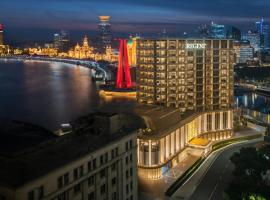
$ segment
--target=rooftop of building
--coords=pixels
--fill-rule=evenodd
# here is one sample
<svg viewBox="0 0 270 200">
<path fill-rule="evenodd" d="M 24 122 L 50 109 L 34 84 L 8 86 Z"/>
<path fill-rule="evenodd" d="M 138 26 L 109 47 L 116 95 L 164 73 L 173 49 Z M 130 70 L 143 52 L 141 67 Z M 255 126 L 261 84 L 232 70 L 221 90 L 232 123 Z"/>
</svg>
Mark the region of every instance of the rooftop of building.
<svg viewBox="0 0 270 200">
<path fill-rule="evenodd" d="M 163 137 L 169 133 L 173 131 L 178 127 L 180 127 L 189 122 L 190 122 L 201 114 L 210 112 L 212 111 L 195 112 L 197 111 L 186 111 L 185 113 L 181 113 L 179 109 L 173 108 L 168 108 L 156 106 L 142 105 L 137 105 L 134 109 L 134 113 L 139 116 L 141 116 L 144 121 L 145 126 L 146 127 L 141 129 L 139 136 L 140 138 L 149 139 L 158 139 Z M 225 111 L 227 110 L 223 110 L 221 111 Z M 218 111 L 220 110 L 215 110 Z"/>
<path fill-rule="evenodd" d="M 104 134 L 100 135 L 94 128 L 95 114 L 90 114 L 71 122 L 73 128 L 73 132 L 69 134 L 60 137 L 56 137 L 51 133 L 46 131 L 42 128 L 37 129 L 33 129 L 24 126 L 20 127 L 15 124 L 16 129 L 13 130 L 18 135 L 22 135 L 30 141 L 29 143 L 25 142 L 17 153 L 15 154 L 9 150 L 16 145 L 12 143 L 18 140 L 15 135 L 12 139 L 7 140 L 0 138 L 1 144 L 8 143 L 4 146 L 1 146 L 0 157 L 0 185 L 1 185 L 11 188 L 17 188 L 24 184 L 43 176 L 70 163 L 85 157 L 86 156 L 103 147 L 133 133 L 138 127 L 134 125 L 129 127 L 132 121 L 140 120 L 139 118 L 133 115 L 119 114 L 120 127 L 118 131 L 112 134 Z M 107 116 L 114 116 L 115 114 L 98 113 L 98 115 Z M 13 133 L 9 129 L 6 133 Z M 1 128 L 5 127 L 7 125 L 3 124 Z M 28 152 L 24 150 L 28 148 Z M 42 138 L 38 140 L 35 138 L 41 138 Z M 29 129 L 32 131 L 27 131 Z"/>
<path fill-rule="evenodd" d="M 2 121 L 0 124 L 0 155 L 4 156 L 13 157 L 17 155 L 22 154 L 26 152 L 31 150 L 34 145 L 38 145 L 42 143 L 46 142 L 57 137 L 56 135 L 49 131 L 44 128 L 31 124 L 23 122 L 15 121 Z"/>
<path fill-rule="evenodd" d="M 233 41 L 233 39 L 223 38 L 208 38 L 192 37 L 140 37 L 142 38 L 138 38 L 138 40 L 189 40 L 187 41 L 191 40 L 190 41 L 194 40 L 199 41 L 204 41 L 211 40 L 209 41 L 216 40 L 226 40 Z"/>
</svg>

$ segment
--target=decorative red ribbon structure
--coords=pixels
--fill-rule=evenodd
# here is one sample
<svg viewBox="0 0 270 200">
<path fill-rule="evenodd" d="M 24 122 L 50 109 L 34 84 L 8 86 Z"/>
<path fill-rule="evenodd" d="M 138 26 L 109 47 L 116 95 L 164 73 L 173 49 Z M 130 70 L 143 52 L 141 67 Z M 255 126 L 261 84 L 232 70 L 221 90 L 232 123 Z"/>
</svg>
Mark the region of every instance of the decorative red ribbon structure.
<svg viewBox="0 0 270 200">
<path fill-rule="evenodd" d="M 130 71 L 130 68 L 128 62 L 127 42 L 127 40 L 125 39 L 119 39 L 120 45 L 119 49 L 118 66 L 117 77 L 116 84 L 116 88 L 120 89 L 127 88 L 131 88 L 132 86 Z"/>
</svg>

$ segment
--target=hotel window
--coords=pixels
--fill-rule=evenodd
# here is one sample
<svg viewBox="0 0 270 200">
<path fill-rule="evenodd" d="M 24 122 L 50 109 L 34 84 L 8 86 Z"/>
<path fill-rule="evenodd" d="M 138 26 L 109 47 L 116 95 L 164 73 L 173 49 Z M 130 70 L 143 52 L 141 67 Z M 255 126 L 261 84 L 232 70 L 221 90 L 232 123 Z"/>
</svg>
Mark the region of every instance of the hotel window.
<svg viewBox="0 0 270 200">
<path fill-rule="evenodd" d="M 80 192 L 81 192 L 81 184 L 80 183 L 74 186 L 74 193 L 76 194 Z"/>
<path fill-rule="evenodd" d="M 101 166 L 104 162 L 103 155 L 101 155 L 100 158 L 100 164 Z"/>
<path fill-rule="evenodd" d="M 226 129 L 228 128 L 227 123 L 228 125 L 228 113 L 227 112 L 223 112 L 223 128 Z"/>
<path fill-rule="evenodd" d="M 58 189 L 62 188 L 63 186 L 63 177 L 62 176 L 58 178 L 57 181 Z"/>
<path fill-rule="evenodd" d="M 100 187 L 100 192 L 102 196 L 106 191 L 106 185 L 104 184 Z"/>
<path fill-rule="evenodd" d="M 126 179 L 130 178 L 129 177 L 129 172 L 130 171 L 126 170 Z"/>
<path fill-rule="evenodd" d="M 227 40 L 222 40 L 221 43 L 221 48 L 227 48 Z"/>
<path fill-rule="evenodd" d="M 134 190 L 133 189 L 133 182 L 131 180 L 130 185 L 130 191 Z"/>
<path fill-rule="evenodd" d="M 218 49 L 219 47 L 219 40 L 214 40 L 213 43 L 213 47 L 214 49 Z"/>
<path fill-rule="evenodd" d="M 116 177 L 115 177 L 113 178 L 112 178 L 111 182 L 112 186 L 115 186 L 117 181 Z"/>
<path fill-rule="evenodd" d="M 112 172 L 116 170 L 117 163 L 116 162 L 111 165 L 111 170 Z"/>
<path fill-rule="evenodd" d="M 94 158 L 93 161 L 93 169 L 96 169 L 97 165 L 96 167 L 96 158 Z"/>
<path fill-rule="evenodd" d="M 215 130 L 219 130 L 220 128 L 220 113 L 215 113 Z"/>
<path fill-rule="evenodd" d="M 114 159 L 115 155 L 115 150 L 113 148 L 111 151 L 111 159 Z"/>
<path fill-rule="evenodd" d="M 78 168 L 77 168 L 73 170 L 73 177 L 75 181 L 79 176 L 78 175 Z"/>
<path fill-rule="evenodd" d="M 92 176 L 87 179 L 88 185 L 88 187 L 90 187 L 94 185 L 94 176 Z"/>
<path fill-rule="evenodd" d="M 129 161 L 128 156 L 126 156 L 125 161 L 126 165 L 128 165 L 128 159 Z"/>
<path fill-rule="evenodd" d="M 92 193 L 88 194 L 88 200 L 94 200 L 95 198 L 95 193 L 94 192 L 90 192 Z"/>
<path fill-rule="evenodd" d="M 126 194 L 130 193 L 129 192 L 129 186 L 130 185 L 126 184 Z"/>
<path fill-rule="evenodd" d="M 57 200 L 67 200 L 68 199 L 67 195 L 68 196 L 66 192 L 64 192 L 62 193 L 57 196 Z"/>
<path fill-rule="evenodd" d="M 80 173 L 79 172 L 80 177 L 82 177 L 84 172 L 83 171 L 83 165 L 79 167 L 79 171 Z"/>
<path fill-rule="evenodd" d="M 212 128 L 212 115 L 211 114 L 207 114 L 207 131 L 210 131 Z"/>
<path fill-rule="evenodd" d="M 100 178 L 104 178 L 106 174 L 106 173 L 105 169 L 104 169 L 100 171 Z"/>
<path fill-rule="evenodd" d="M 190 57 L 193 57 L 194 56 L 194 52 L 192 51 L 188 51 L 187 55 Z"/>
<path fill-rule="evenodd" d="M 133 168 L 131 166 L 130 171 L 130 175 L 132 178 L 133 174 Z"/>
<path fill-rule="evenodd" d="M 64 174 L 64 185 L 68 185 L 69 181 L 69 173 L 65 173 L 67 174 Z"/>
</svg>

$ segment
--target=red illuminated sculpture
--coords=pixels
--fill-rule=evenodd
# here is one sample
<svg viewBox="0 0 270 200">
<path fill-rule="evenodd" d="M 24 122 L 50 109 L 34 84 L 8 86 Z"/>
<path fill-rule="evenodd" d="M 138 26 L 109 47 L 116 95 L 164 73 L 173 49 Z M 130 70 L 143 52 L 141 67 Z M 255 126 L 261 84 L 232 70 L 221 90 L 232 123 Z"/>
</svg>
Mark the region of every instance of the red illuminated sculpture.
<svg viewBox="0 0 270 200">
<path fill-rule="evenodd" d="M 118 67 L 116 84 L 116 88 L 120 89 L 131 88 L 132 86 L 130 71 L 129 65 L 128 62 L 127 42 L 127 40 L 123 39 L 119 39 L 120 43 L 119 52 L 118 63 Z"/>
</svg>

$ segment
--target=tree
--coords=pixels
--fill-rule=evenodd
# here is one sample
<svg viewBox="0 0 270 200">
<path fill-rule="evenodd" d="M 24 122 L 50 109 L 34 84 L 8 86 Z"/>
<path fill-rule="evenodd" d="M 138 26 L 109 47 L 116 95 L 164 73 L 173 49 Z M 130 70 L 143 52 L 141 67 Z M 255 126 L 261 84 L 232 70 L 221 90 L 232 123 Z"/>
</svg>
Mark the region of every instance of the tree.
<svg viewBox="0 0 270 200">
<path fill-rule="evenodd" d="M 269 199 L 270 195 L 270 189 L 265 183 L 263 176 L 269 168 L 269 160 L 266 156 L 265 157 L 266 153 L 258 151 L 254 147 L 243 148 L 238 152 L 234 153 L 231 158 L 231 162 L 233 163 L 235 168 L 233 172 L 234 177 L 228 188 L 225 192 L 230 199 L 235 200 L 248 200 L 254 197 L 266 197 Z"/>
</svg>

